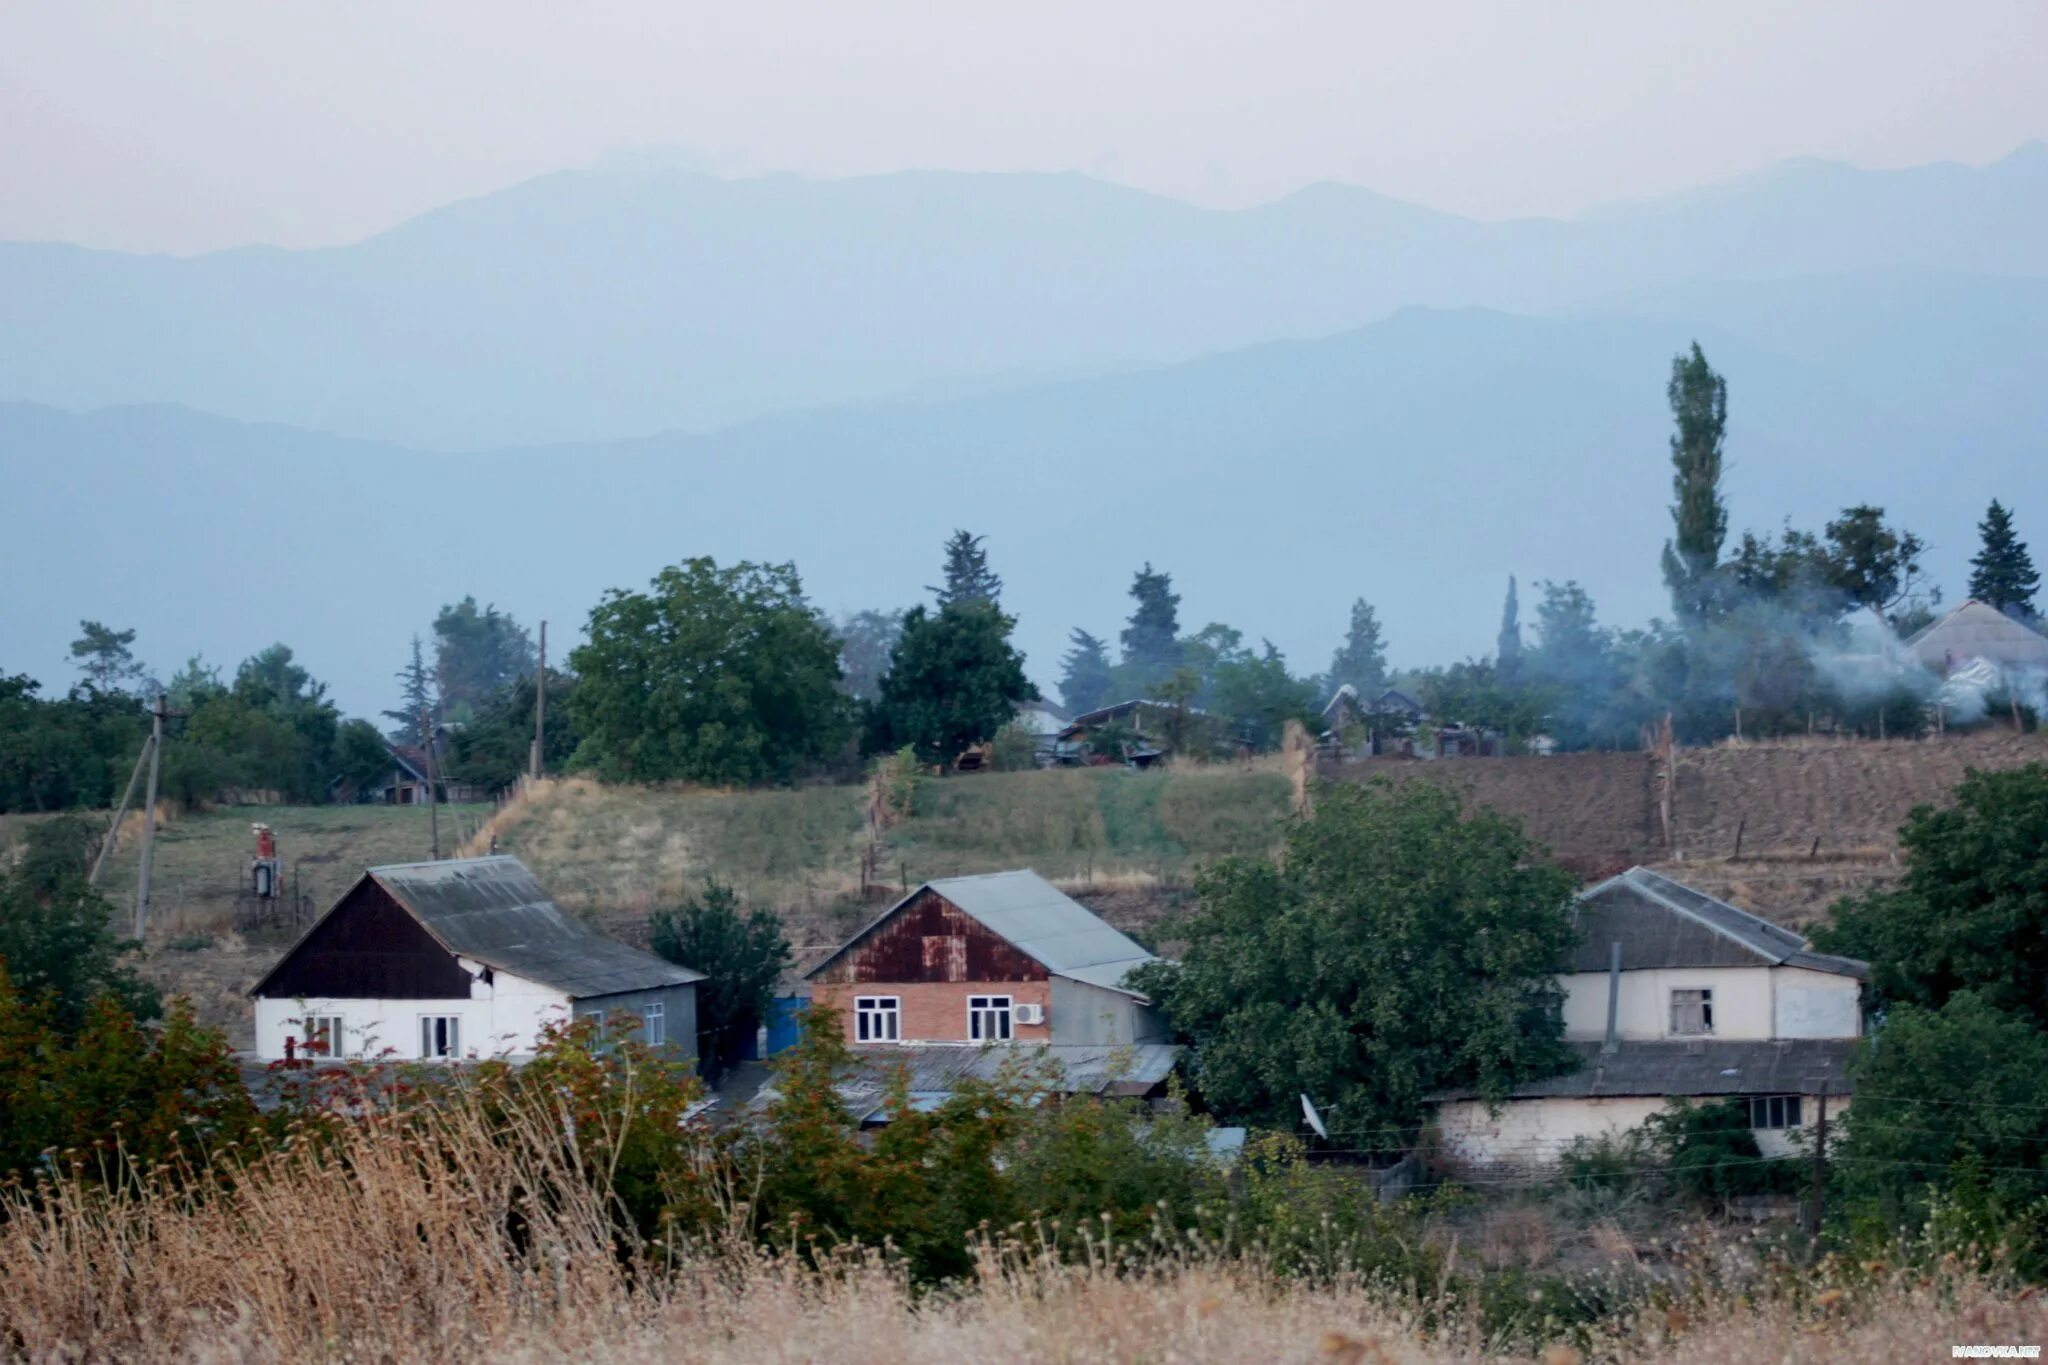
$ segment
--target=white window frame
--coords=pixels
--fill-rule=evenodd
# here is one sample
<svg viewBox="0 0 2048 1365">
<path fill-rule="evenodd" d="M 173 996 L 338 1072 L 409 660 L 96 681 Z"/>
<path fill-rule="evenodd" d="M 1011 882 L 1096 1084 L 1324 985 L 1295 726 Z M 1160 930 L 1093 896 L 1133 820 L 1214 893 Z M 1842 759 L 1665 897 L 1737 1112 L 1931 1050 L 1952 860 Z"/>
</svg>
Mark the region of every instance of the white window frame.
<svg viewBox="0 0 2048 1365">
<path fill-rule="evenodd" d="M 1753 1096 L 1748 1098 L 1750 1125 L 1754 1131 L 1779 1131 L 1804 1127 L 1802 1096 L 1792 1095 Z"/>
<path fill-rule="evenodd" d="M 856 1041 L 864 1043 L 873 1042 L 900 1042 L 902 1033 L 901 996 L 859 996 L 855 998 Z"/>
<path fill-rule="evenodd" d="M 1674 1037 L 1709 1037 L 1714 1035 L 1713 992 L 1710 987 L 1673 988 L 1669 994 L 1669 1034 Z M 1689 1017 L 1681 1020 L 1681 996 L 1698 997 L 1684 1002 Z M 1681 1027 L 1682 1023 L 1692 1023 L 1692 1012 L 1696 1006 L 1698 1027 Z"/>
<path fill-rule="evenodd" d="M 642 1019 L 643 1041 L 648 1047 L 665 1047 L 666 1039 L 665 1016 L 665 1005 L 658 1001 L 649 1003 L 642 1009 Z"/>
<path fill-rule="evenodd" d="M 420 1055 L 423 1060 L 456 1059 L 461 1056 L 461 1016 L 457 1014 L 426 1014 L 420 1016 Z"/>
<path fill-rule="evenodd" d="M 1014 1039 L 1014 998 L 1009 995 L 973 995 L 968 997 L 968 1035 L 971 1042 L 1006 1042 Z"/>
<path fill-rule="evenodd" d="M 338 1013 L 308 1015 L 301 1021 L 302 1048 L 313 1049 L 321 1038 L 325 1037 L 325 1049 L 317 1054 L 329 1058 L 339 1058 L 345 1055 L 344 1018 Z"/>
</svg>

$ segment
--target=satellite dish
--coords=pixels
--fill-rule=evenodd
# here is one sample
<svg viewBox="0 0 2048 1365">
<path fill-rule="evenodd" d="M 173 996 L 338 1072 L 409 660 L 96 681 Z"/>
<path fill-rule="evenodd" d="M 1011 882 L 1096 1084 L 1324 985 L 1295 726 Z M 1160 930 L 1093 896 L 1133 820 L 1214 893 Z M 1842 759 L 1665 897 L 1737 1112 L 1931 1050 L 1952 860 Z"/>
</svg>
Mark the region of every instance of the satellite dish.
<svg viewBox="0 0 2048 1365">
<path fill-rule="evenodd" d="M 1306 1093 L 1301 1093 L 1300 1098 L 1305 1120 L 1314 1132 L 1326 1141 L 1330 1139 L 1325 1125 L 1314 1104 Z"/>
</svg>

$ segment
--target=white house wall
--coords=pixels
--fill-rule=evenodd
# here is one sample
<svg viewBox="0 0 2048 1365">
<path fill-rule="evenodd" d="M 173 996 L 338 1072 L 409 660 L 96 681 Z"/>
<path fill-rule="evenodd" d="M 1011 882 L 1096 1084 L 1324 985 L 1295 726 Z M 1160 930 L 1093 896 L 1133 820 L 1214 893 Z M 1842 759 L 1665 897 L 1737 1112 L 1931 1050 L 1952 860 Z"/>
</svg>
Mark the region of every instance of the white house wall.
<svg viewBox="0 0 2048 1365">
<path fill-rule="evenodd" d="M 1670 996 L 1674 990 L 1711 989 L 1715 1038 L 1730 1040 L 1855 1037 L 1860 1034 L 1860 984 L 1855 978 L 1798 968 L 1762 966 L 1621 971 L 1616 1019 L 1618 1036 L 1625 1041 L 1652 1041 L 1670 1038 Z M 1610 977 L 1606 972 L 1565 973 L 1558 980 L 1566 993 L 1563 1014 L 1566 1039 L 1588 1041 L 1605 1038 Z"/>
<path fill-rule="evenodd" d="M 266 1061 L 285 1058 L 287 1038 L 303 1040 L 305 1017 L 339 1015 L 343 1021 L 342 1056 L 411 1059 L 419 1057 L 421 1017 L 447 1015 L 458 1016 L 462 1053 L 479 1057 L 524 1055 L 533 1053 L 540 1030 L 548 1020 L 568 1017 L 569 1001 L 561 992 L 504 972 L 496 972 L 490 986 L 473 980 L 469 999 L 257 998 L 255 1010 L 256 1050 Z"/>
</svg>

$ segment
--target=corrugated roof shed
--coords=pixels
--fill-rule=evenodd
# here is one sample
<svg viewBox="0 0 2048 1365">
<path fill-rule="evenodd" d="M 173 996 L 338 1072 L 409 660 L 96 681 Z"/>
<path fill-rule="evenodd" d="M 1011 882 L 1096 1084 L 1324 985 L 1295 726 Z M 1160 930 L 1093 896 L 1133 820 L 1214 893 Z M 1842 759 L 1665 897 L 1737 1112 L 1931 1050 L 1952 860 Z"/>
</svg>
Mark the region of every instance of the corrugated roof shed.
<svg viewBox="0 0 2048 1365">
<path fill-rule="evenodd" d="M 901 1071 L 914 1107 L 933 1109 L 965 1081 L 994 1082 L 1008 1073 L 1058 1094 L 1141 1096 L 1165 1082 L 1184 1049 L 1169 1044 L 1087 1045 L 1013 1043 L 980 1047 L 906 1045 L 855 1048 L 856 1068 L 835 1086 L 840 1098 L 857 1121 L 869 1121 L 884 1111 L 890 1087 Z M 779 1094 L 772 1079 L 754 1094 L 753 1104 L 766 1105 Z"/>
<path fill-rule="evenodd" d="M 2048 670 L 2048 638 L 1993 606 L 1971 598 L 1906 641 L 1906 648 L 1925 666 L 1942 672 L 1979 657 L 2005 668 Z"/>
<path fill-rule="evenodd" d="M 1582 892 L 1573 918 L 1579 937 L 1568 969 L 1577 972 L 1604 972 L 1610 968 L 1610 943 L 1621 942 L 1623 970 L 1784 965 L 1867 979 L 1869 964 L 1853 959 L 1809 951 L 1803 937 L 1732 905 L 1645 868 L 1636 867 Z"/>
<path fill-rule="evenodd" d="M 1830 1094 L 1841 1096 L 1853 1093 L 1849 1067 L 1858 1052 L 1859 1039 L 1803 1039 L 1768 1041 L 1687 1041 L 1623 1042 L 1610 1054 L 1596 1041 L 1565 1044 L 1577 1055 L 1578 1069 L 1567 1074 L 1526 1082 L 1508 1092 L 1511 1099 L 1649 1096 L 1659 1097 L 1817 1094 L 1824 1082 Z M 1441 1101 L 1481 1099 L 1477 1090 L 1457 1089 L 1431 1097 Z"/>
<path fill-rule="evenodd" d="M 487 857 L 373 867 L 366 874 L 410 912 L 451 952 L 560 990 L 578 999 L 692 983 L 705 979 L 704 975 L 600 934 L 560 908 L 546 895 L 531 872 L 514 856 Z"/>
<path fill-rule="evenodd" d="M 806 975 L 814 976 L 849 951 L 928 888 L 1045 967 L 1049 972 L 1088 984 L 1130 992 L 1120 983 L 1134 968 L 1157 960 L 1155 956 L 1029 869 L 934 880 L 914 889 Z"/>
</svg>

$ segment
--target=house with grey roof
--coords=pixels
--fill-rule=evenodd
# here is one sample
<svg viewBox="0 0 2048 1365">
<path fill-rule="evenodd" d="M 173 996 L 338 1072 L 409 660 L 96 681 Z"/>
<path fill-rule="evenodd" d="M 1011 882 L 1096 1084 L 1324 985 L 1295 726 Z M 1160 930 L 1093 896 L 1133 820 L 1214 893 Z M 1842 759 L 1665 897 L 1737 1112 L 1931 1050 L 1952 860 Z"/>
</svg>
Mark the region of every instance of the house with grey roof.
<svg viewBox="0 0 2048 1365">
<path fill-rule="evenodd" d="M 1169 1042 L 1169 1029 L 1128 977 L 1156 957 L 1031 870 L 930 880 L 903 897 L 807 973 L 813 1005 L 838 1010 L 852 1045 L 897 1049 L 910 1045 L 1036 1044 L 1110 1046 Z"/>
<path fill-rule="evenodd" d="M 1564 1074 L 1522 1084 L 1497 1108 L 1470 1091 L 1436 1096 L 1438 1125 L 1448 1154 L 1467 1165 L 1538 1167 L 1554 1162 L 1572 1142 L 1631 1129 L 1675 1099 L 1734 1098 L 1744 1102 L 1766 1155 L 1792 1150 L 1792 1134 L 1812 1123 L 1824 1093 L 1831 1110 L 1847 1107 L 1851 1086 L 1848 1068 L 1863 1032 L 1863 988 L 1870 971 L 1863 961 L 1812 951 L 1800 935 L 1647 868 L 1635 867 L 1582 892 L 1575 904 L 1576 943 L 1557 980 L 1563 992 L 1564 1037 L 1577 1065 Z"/>
<path fill-rule="evenodd" d="M 1981 660 L 2001 672 L 2019 674 L 2048 672 L 2048 637 L 2027 623 L 1987 603 L 1970 598 L 1905 641 L 1905 649 L 1924 666 L 1946 676 Z"/>
<path fill-rule="evenodd" d="M 518 858 L 495 856 L 371 867 L 323 914 L 254 987 L 257 1052 L 268 1061 L 298 1057 L 382 1057 L 423 1060 L 532 1055 L 549 1024 L 576 1018 L 625 1019 L 644 1042 L 690 1056 L 696 1049 L 696 986 L 703 974 L 607 937 L 556 905 Z"/>
</svg>

